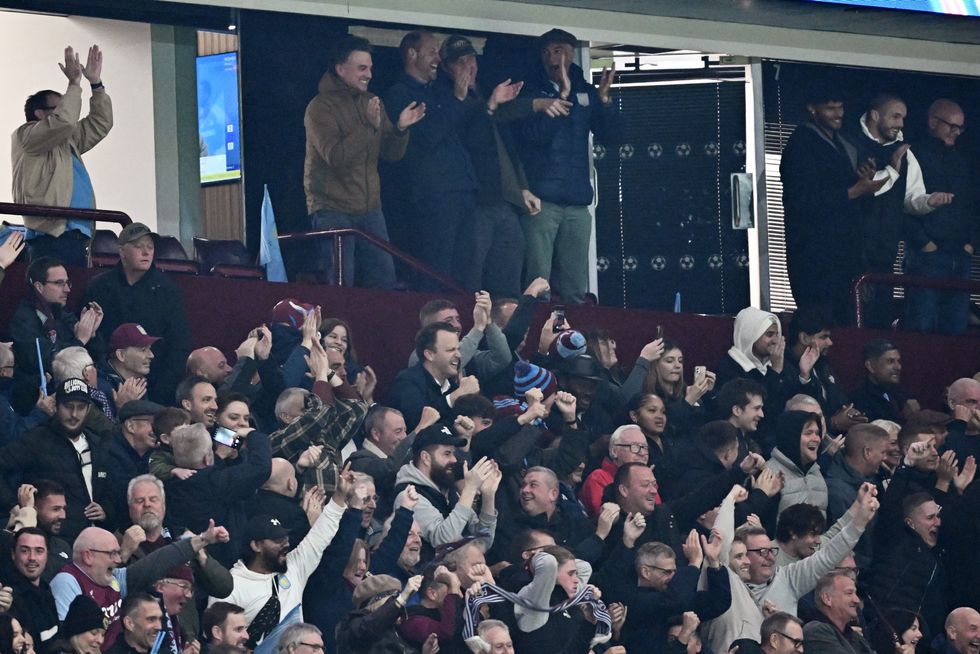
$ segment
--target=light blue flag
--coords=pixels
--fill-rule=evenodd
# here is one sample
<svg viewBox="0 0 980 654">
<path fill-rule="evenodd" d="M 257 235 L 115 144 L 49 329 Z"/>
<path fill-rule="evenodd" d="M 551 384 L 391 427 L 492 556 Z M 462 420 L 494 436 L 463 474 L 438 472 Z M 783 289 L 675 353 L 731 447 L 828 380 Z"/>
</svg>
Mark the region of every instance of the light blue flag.
<svg viewBox="0 0 980 654">
<path fill-rule="evenodd" d="M 274 282 L 288 282 L 287 277 L 279 245 L 275 217 L 267 185 L 264 185 L 264 194 L 261 211 L 261 239 L 259 253 L 259 264 L 266 268 L 266 280 Z"/>
</svg>

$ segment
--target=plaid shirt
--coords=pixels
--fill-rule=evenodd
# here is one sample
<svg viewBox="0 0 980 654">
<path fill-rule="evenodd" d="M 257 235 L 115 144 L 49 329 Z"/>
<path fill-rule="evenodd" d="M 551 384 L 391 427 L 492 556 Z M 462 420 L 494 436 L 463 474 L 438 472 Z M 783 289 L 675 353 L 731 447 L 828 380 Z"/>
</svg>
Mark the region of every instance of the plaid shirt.
<svg viewBox="0 0 980 654">
<path fill-rule="evenodd" d="M 320 485 L 329 494 L 334 488 L 336 476 L 336 466 L 340 464 L 340 451 L 360 426 L 368 410 L 366 403 L 356 397 L 348 398 L 335 397 L 332 404 L 325 402 L 313 392 L 305 397 L 304 411 L 296 420 L 271 434 L 270 441 L 273 456 L 285 458 L 295 465 L 302 453 L 311 445 L 323 445 L 323 450 L 315 466 L 303 473 L 303 486 Z"/>
</svg>

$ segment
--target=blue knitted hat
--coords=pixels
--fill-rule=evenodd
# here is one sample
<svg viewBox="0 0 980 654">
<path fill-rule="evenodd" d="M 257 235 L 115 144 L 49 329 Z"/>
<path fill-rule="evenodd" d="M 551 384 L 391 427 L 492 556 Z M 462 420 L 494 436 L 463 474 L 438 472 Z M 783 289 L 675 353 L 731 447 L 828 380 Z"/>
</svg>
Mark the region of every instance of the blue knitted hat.
<svg viewBox="0 0 980 654">
<path fill-rule="evenodd" d="M 523 398 L 529 389 L 538 388 L 546 398 L 558 390 L 555 375 L 546 369 L 525 361 L 518 361 L 514 367 L 514 389 L 517 396 Z"/>
</svg>

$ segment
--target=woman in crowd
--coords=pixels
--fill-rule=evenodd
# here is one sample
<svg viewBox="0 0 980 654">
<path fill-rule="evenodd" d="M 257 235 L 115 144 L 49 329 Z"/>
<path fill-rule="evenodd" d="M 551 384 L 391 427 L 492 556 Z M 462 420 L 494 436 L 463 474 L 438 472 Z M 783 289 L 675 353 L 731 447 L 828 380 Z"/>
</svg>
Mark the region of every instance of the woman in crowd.
<svg viewBox="0 0 980 654">
<path fill-rule="evenodd" d="M 18 619 L 8 613 L 0 614 L 0 654 L 34 654 L 34 646 L 32 637 L 22 627 Z"/>
<path fill-rule="evenodd" d="M 715 374 L 706 370 L 702 379 L 694 379 L 694 384 L 686 385 L 684 377 L 684 354 L 679 344 L 673 341 L 664 341 L 663 346 L 663 353 L 649 368 L 643 386 L 644 392 L 657 394 L 664 402 L 669 420 L 676 434 L 690 434 L 697 430 L 705 420 L 710 411 L 706 411 L 706 405 L 712 404 Z"/>
<path fill-rule="evenodd" d="M 902 609 L 886 609 L 881 610 L 877 622 L 872 623 L 869 632 L 869 641 L 877 654 L 914 654 L 918 643 L 923 640 L 922 621 L 917 613 Z"/>
<path fill-rule="evenodd" d="M 677 443 L 673 428 L 668 430 L 669 422 L 664 402 L 660 396 L 652 392 L 636 394 L 631 400 L 628 408 L 630 420 L 639 426 L 647 440 L 649 447 L 649 463 L 655 466 L 659 466 L 667 460 Z"/>
<path fill-rule="evenodd" d="M 346 321 L 338 318 L 327 318 L 322 321 L 320 329 L 323 347 L 340 353 L 344 358 L 344 367 L 348 381 L 361 393 L 364 400 L 370 404 L 373 400 L 373 392 L 377 382 L 375 374 L 369 366 L 363 366 L 359 363 L 350 326 Z"/>
</svg>

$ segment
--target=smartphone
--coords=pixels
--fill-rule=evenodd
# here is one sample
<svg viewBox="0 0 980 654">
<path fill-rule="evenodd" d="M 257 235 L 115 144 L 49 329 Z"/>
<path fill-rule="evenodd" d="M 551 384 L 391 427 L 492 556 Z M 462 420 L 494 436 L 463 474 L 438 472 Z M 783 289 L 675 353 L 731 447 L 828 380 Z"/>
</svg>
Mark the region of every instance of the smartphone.
<svg viewBox="0 0 980 654">
<path fill-rule="evenodd" d="M 234 449 L 239 449 L 241 445 L 241 440 L 234 431 L 222 426 L 217 426 L 213 436 L 213 440 L 218 443 Z"/>
<path fill-rule="evenodd" d="M 663 339 L 664 335 L 664 329 L 662 325 L 657 325 L 656 332 L 656 338 L 659 339 Z"/>
<path fill-rule="evenodd" d="M 703 382 L 706 376 L 706 372 L 707 370 L 705 366 L 695 366 L 694 371 L 694 384 L 697 385 Z"/>
<path fill-rule="evenodd" d="M 566 323 L 565 306 L 556 306 L 553 310 L 553 333 L 558 333 L 566 329 Z"/>
</svg>

